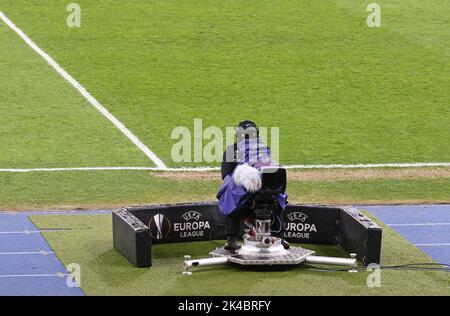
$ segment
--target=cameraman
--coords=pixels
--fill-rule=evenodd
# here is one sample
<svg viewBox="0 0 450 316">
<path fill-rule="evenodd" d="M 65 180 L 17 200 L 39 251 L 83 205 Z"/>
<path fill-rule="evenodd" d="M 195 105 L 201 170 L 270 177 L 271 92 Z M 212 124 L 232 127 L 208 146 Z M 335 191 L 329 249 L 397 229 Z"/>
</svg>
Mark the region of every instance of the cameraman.
<svg viewBox="0 0 450 316">
<path fill-rule="evenodd" d="M 225 249 L 230 250 L 235 250 L 239 248 L 237 244 L 243 218 L 254 216 L 254 210 L 251 209 L 253 193 L 258 190 L 261 185 L 260 175 L 257 168 L 264 165 L 273 165 L 274 163 L 270 156 L 270 148 L 259 140 L 259 130 L 256 124 L 248 119 L 239 123 L 236 130 L 236 143 L 227 147 L 223 155 L 221 169 L 223 184 L 217 195 L 220 210 L 226 215 L 227 241 L 225 245 Z M 278 203 L 277 208 L 273 210 L 274 219 L 271 231 L 272 236 L 281 238 L 283 246 L 288 249 L 289 245 L 284 239 L 284 229 L 283 211 L 287 203 L 287 194 L 281 194 L 277 197 Z"/>
</svg>

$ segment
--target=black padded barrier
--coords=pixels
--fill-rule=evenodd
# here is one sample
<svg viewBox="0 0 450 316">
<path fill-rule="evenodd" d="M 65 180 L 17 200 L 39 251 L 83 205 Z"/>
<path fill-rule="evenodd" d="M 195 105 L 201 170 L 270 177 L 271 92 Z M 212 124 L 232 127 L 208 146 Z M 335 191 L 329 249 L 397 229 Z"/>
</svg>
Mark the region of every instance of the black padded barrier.
<svg viewBox="0 0 450 316">
<path fill-rule="evenodd" d="M 113 243 L 115 248 L 134 265 L 138 267 L 149 267 L 152 265 L 151 252 L 151 247 L 152 241 L 149 235 L 149 229 L 137 218 L 124 208 L 113 212 L 112 214 L 113 236 Z"/>
<path fill-rule="evenodd" d="M 381 227 L 379 226 L 368 217 L 355 208 L 343 208 L 341 211 L 341 216 L 339 234 L 339 245 L 349 252 L 357 253 L 357 259 L 362 261 L 366 265 L 373 263 L 380 264 L 382 231 Z"/>
<path fill-rule="evenodd" d="M 115 248 L 127 258 L 130 262 L 139 267 L 151 267 L 151 244 L 213 240 L 226 239 L 225 222 L 225 216 L 220 213 L 216 203 L 184 203 L 182 204 L 138 206 L 125 208 L 113 212 L 113 238 Z M 355 252 L 364 264 L 379 263 L 381 247 L 381 228 L 368 218 L 355 209 L 320 206 L 290 205 L 285 210 L 285 239 L 292 243 L 311 244 L 339 245 L 349 252 Z"/>
<path fill-rule="evenodd" d="M 285 217 L 285 237 L 288 242 L 295 243 L 317 244 L 334 245 L 338 245 L 338 234 L 340 213 L 341 209 L 337 208 L 318 206 L 288 205 L 284 213 Z"/>
<path fill-rule="evenodd" d="M 184 204 L 160 205 L 156 205 L 141 207 L 133 207 L 126 209 L 148 227 L 150 236 L 154 244 L 178 242 L 186 242 L 225 239 L 225 216 L 219 212 L 217 205 L 213 203 L 182 203 Z"/>
</svg>

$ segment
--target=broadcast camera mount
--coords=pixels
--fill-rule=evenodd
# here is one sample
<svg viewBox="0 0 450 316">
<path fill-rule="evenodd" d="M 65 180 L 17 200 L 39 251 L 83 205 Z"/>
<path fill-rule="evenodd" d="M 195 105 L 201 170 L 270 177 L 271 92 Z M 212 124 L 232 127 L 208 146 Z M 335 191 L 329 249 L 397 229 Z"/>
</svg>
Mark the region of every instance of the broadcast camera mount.
<svg viewBox="0 0 450 316">
<path fill-rule="evenodd" d="M 314 251 L 298 247 L 290 247 L 287 249 L 283 246 L 281 238 L 271 236 L 271 227 L 273 210 L 278 206 L 277 196 L 286 192 L 286 171 L 284 168 L 270 166 L 261 168 L 262 188 L 254 194 L 253 203 L 253 207 L 255 215 L 255 225 L 256 231 L 254 236 L 245 235 L 243 244 L 239 249 L 232 251 L 227 250 L 223 247 L 217 248 L 209 253 L 209 258 L 191 260 L 190 256 L 186 256 L 183 264 L 184 270 L 183 275 L 192 275 L 191 267 L 215 265 L 230 263 L 249 266 L 267 266 L 296 265 L 304 263 L 326 264 L 333 265 L 348 266 L 352 268 L 348 272 L 357 272 L 356 267 L 357 265 L 356 254 L 350 254 L 350 258 L 324 257 L 316 256 Z"/>
</svg>

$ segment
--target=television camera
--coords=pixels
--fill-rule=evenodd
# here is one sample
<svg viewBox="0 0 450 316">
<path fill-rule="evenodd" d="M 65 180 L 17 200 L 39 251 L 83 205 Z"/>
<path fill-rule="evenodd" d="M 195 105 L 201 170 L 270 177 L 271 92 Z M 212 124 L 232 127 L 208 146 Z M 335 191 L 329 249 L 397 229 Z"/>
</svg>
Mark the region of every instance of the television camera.
<svg viewBox="0 0 450 316">
<path fill-rule="evenodd" d="M 271 227 L 274 210 L 279 207 L 277 197 L 281 194 L 285 193 L 287 183 L 286 170 L 278 166 L 265 166 L 260 168 L 261 178 L 261 189 L 253 193 L 252 207 L 255 217 L 254 223 L 255 233 L 251 234 L 245 233 L 243 240 L 243 244 L 236 250 L 228 250 L 223 247 L 219 247 L 209 253 L 209 258 L 197 259 L 192 259 L 187 254 L 184 258 L 183 266 L 184 268 L 183 274 L 188 275 L 192 274 L 191 268 L 195 267 L 224 264 L 231 263 L 244 266 L 268 266 L 295 265 L 306 263 L 326 264 L 348 266 L 352 268 L 348 272 L 357 272 L 356 267 L 357 263 L 356 254 L 350 254 L 350 258 L 344 258 L 316 256 L 314 251 L 297 246 L 292 246 L 287 249 L 282 245 L 282 239 L 271 235 Z"/>
</svg>

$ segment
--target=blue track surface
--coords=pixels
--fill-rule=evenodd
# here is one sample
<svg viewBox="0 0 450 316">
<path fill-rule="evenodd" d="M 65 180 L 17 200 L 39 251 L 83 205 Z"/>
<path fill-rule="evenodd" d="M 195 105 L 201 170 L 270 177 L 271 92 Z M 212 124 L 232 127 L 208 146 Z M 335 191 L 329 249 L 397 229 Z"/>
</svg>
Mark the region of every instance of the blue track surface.
<svg viewBox="0 0 450 316">
<path fill-rule="evenodd" d="M 68 287 L 66 283 L 68 271 L 53 252 L 43 237 L 37 230 L 35 226 L 29 221 L 27 213 L 11 214 L 4 214 L 0 213 L 0 295 L 32 295 L 36 296 L 51 295 L 66 295 L 79 296 L 84 294 L 79 287 Z"/>
<path fill-rule="evenodd" d="M 410 205 L 400 206 L 365 206 L 360 208 L 370 211 L 376 217 L 385 223 L 413 244 L 438 262 L 443 263 L 450 264 L 450 205 Z"/>
<path fill-rule="evenodd" d="M 109 213 L 109 210 L 94 211 L 36 212 L 0 213 L 0 295 L 70 295 L 77 296 L 84 295 L 81 289 L 76 287 L 68 287 L 66 283 L 68 272 L 41 234 L 28 218 L 29 214 L 50 214 L 54 215 L 89 214 Z M 387 206 L 363 206 L 357 207 L 369 211 L 377 218 L 389 226 L 438 262 L 450 264 L 450 205 L 429 205 Z"/>
</svg>

